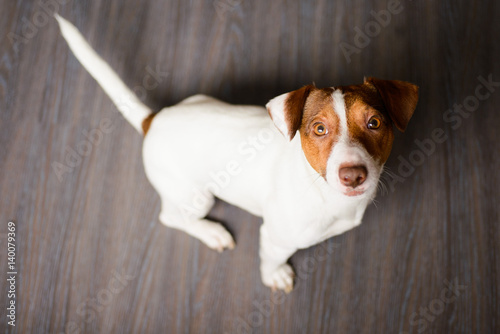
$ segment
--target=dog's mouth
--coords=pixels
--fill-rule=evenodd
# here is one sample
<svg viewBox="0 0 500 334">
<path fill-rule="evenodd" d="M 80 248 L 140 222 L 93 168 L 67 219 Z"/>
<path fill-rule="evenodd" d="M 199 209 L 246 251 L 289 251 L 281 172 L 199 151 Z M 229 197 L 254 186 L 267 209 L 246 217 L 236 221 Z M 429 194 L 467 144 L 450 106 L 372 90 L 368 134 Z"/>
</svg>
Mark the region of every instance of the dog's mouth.
<svg viewBox="0 0 500 334">
<path fill-rule="evenodd" d="M 365 190 L 364 189 L 348 188 L 344 190 L 343 194 L 347 196 L 352 197 L 363 195 L 365 192 Z"/>
</svg>

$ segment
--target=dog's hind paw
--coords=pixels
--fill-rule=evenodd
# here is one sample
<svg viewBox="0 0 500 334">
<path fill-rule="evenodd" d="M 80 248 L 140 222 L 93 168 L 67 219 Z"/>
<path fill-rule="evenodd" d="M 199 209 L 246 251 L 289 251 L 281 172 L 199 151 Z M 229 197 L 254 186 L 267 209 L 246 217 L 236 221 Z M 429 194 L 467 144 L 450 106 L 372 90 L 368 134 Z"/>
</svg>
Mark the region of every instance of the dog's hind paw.
<svg viewBox="0 0 500 334">
<path fill-rule="evenodd" d="M 200 240 L 210 248 L 215 250 L 221 252 L 225 249 L 234 249 L 235 243 L 231 235 L 221 224 L 204 219 L 198 222 L 191 228 L 187 232 Z"/>
<path fill-rule="evenodd" d="M 269 273 L 263 273 L 262 277 L 264 285 L 268 286 L 274 291 L 278 290 L 282 290 L 288 293 L 293 290 L 293 286 L 295 274 L 293 270 L 290 265 L 286 264 L 282 264 L 275 270 Z"/>
</svg>

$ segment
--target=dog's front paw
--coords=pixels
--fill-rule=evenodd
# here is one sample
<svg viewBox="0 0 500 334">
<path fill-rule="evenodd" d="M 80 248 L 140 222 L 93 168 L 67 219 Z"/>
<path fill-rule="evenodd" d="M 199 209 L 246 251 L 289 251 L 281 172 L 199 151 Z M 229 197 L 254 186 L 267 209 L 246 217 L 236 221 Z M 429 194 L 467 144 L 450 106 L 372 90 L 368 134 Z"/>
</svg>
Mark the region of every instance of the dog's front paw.
<svg viewBox="0 0 500 334">
<path fill-rule="evenodd" d="M 282 264 L 277 268 L 274 271 L 262 272 L 262 278 L 264 285 L 270 287 L 273 291 L 278 290 L 283 290 L 287 293 L 291 292 L 293 288 L 293 282 L 295 275 L 293 270 L 290 265 L 286 264 Z"/>
</svg>

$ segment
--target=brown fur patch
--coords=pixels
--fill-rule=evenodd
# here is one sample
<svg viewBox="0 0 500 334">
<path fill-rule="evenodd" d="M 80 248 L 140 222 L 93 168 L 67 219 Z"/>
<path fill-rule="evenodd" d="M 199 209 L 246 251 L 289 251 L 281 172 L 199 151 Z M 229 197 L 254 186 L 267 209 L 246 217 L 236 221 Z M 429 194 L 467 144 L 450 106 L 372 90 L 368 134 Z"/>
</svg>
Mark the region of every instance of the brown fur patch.
<svg viewBox="0 0 500 334">
<path fill-rule="evenodd" d="M 156 113 L 152 113 L 149 115 L 143 120 L 142 125 L 143 132 L 144 136 L 146 135 L 151 125 L 153 119 L 156 115 Z"/>
<path fill-rule="evenodd" d="M 418 86 L 407 82 L 395 80 L 383 80 L 375 78 L 369 78 L 365 80 L 365 85 L 367 85 L 375 87 L 383 101 L 386 109 L 388 113 L 395 125 L 401 132 L 405 131 L 406 127 L 414 112 L 418 101 Z"/>
<path fill-rule="evenodd" d="M 316 89 L 313 85 L 309 85 L 301 88 L 292 92 L 290 92 L 285 102 L 285 120 L 288 126 L 289 130 L 289 134 L 290 140 L 294 137 L 298 129 L 300 128 L 304 109 L 306 101 L 311 91 L 316 90 Z"/>
<path fill-rule="evenodd" d="M 392 148 L 392 144 L 394 137 L 391 119 L 386 111 L 383 100 L 374 87 L 370 85 L 365 84 L 353 86 L 341 87 L 344 94 L 344 98 L 346 106 L 348 134 L 351 140 L 360 143 L 375 160 L 380 164 L 384 163 L 388 158 Z M 374 116 L 378 117 L 381 121 L 381 126 L 377 129 L 369 129 L 367 126 L 369 119 Z"/>
<path fill-rule="evenodd" d="M 340 130 L 339 119 L 333 108 L 332 88 L 325 88 L 321 89 L 315 89 L 311 91 L 305 104 L 300 130 L 302 148 L 308 161 L 313 168 L 325 178 L 326 172 L 327 162 L 333 146 L 338 139 Z M 316 135 L 314 131 L 314 125 L 319 122 L 323 123 L 326 127 L 328 131 L 326 135 L 320 136 Z"/>
</svg>

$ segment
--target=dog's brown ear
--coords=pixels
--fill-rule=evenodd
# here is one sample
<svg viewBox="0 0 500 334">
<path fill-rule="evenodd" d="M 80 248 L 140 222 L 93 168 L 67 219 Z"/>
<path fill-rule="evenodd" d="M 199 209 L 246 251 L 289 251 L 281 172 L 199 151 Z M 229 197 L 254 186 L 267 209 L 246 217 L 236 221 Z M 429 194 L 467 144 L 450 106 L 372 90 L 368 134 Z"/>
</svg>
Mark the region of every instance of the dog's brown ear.
<svg viewBox="0 0 500 334">
<path fill-rule="evenodd" d="M 394 80 L 383 80 L 371 77 L 369 78 L 365 79 L 365 83 L 373 84 L 381 96 L 387 111 L 395 126 L 402 132 L 404 132 L 415 110 L 418 100 L 418 86 L 407 82 Z"/>
<path fill-rule="evenodd" d="M 301 124 L 304 107 L 308 96 L 309 96 L 310 91 L 316 87 L 312 85 L 307 85 L 297 90 L 287 93 L 278 96 L 269 101 L 266 105 L 267 110 L 271 118 L 278 129 L 283 135 L 291 141 L 294 137 Z"/>
</svg>

